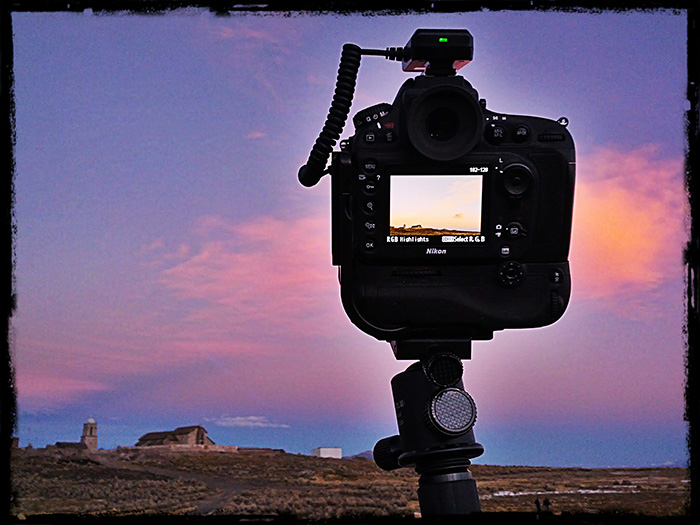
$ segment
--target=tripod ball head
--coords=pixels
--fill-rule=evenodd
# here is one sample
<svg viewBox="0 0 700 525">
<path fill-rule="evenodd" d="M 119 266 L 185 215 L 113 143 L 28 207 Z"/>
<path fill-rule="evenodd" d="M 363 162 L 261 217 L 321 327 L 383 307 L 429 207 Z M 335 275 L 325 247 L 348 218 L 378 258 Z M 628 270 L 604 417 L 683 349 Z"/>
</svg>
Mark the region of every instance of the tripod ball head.
<svg viewBox="0 0 700 525">
<path fill-rule="evenodd" d="M 420 475 L 418 492 L 421 510 L 424 515 L 461 515 L 479 511 L 480 507 L 475 483 L 469 471 L 470 459 L 483 454 L 483 446 L 475 441 L 473 428 L 476 418 L 476 406 L 472 398 L 464 389 L 462 379 L 463 367 L 460 359 L 450 352 L 435 352 L 424 359 L 411 365 L 404 371 L 394 377 L 391 382 L 399 430 L 399 434 L 382 439 L 375 446 L 373 452 L 375 463 L 388 472 L 411 464 Z"/>
</svg>

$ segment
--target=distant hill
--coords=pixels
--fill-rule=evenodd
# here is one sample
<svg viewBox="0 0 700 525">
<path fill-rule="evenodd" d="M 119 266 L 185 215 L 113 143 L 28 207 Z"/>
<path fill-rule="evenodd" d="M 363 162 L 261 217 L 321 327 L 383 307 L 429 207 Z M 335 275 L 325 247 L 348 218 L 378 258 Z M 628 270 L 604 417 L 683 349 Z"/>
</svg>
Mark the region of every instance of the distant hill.
<svg viewBox="0 0 700 525">
<path fill-rule="evenodd" d="M 369 450 L 350 456 L 344 456 L 343 460 L 344 459 L 364 459 L 373 461 L 373 451 Z"/>
</svg>

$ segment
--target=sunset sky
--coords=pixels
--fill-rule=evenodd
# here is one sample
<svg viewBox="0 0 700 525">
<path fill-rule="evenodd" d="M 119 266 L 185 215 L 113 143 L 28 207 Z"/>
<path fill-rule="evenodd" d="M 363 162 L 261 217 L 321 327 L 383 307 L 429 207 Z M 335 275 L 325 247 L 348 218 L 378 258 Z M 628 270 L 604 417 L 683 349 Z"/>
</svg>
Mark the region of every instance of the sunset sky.
<svg viewBox="0 0 700 525">
<path fill-rule="evenodd" d="M 474 343 L 471 361 L 465 361 L 464 384 L 479 408 L 474 436 L 486 448 L 478 463 L 597 467 L 685 464 L 683 251 L 687 212 L 683 181 L 686 74 L 686 17 L 668 12 L 588 13 L 497 12 L 387 16 L 217 16 L 193 8 L 160 16 L 35 13 L 14 13 L 16 133 L 15 215 L 17 312 L 11 321 L 20 446 L 79 440 L 83 422 L 95 418 L 100 448 L 132 445 L 145 433 L 201 423 L 216 444 L 271 447 L 304 454 L 319 446 L 340 446 L 347 455 L 371 449 L 378 439 L 396 433 L 389 379 L 410 364 L 395 361 L 389 346 L 355 329 L 343 312 L 330 251 L 329 177 L 308 190 L 296 178 L 323 124 L 331 99 L 342 45 L 349 41 L 370 49 L 404 45 L 416 28 L 468 28 L 474 37 L 474 61 L 461 71 L 494 111 L 551 118 L 568 117 L 577 150 L 577 176 L 571 257 L 572 299 L 564 318 L 547 328 L 497 333 L 492 341 Z M 352 113 L 379 102 L 391 102 L 407 75 L 396 62 L 363 56 Z"/>
</svg>

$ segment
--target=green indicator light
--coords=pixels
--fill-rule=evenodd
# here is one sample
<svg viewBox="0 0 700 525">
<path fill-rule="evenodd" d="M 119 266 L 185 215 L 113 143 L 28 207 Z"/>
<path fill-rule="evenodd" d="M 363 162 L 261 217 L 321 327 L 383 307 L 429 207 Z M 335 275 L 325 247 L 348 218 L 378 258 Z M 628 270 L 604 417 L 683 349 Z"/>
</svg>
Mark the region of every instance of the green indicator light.
<svg viewBox="0 0 700 525">
<path fill-rule="evenodd" d="M 439 40 L 440 43 L 444 43 L 448 42 L 448 38 L 446 37 L 440 37 Z"/>
</svg>

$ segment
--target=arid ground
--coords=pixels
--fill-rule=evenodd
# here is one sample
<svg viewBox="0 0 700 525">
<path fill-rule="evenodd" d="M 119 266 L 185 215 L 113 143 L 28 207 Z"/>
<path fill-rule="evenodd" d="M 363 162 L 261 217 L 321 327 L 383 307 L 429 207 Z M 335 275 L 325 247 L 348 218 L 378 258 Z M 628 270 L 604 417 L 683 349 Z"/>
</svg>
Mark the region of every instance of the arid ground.
<svg viewBox="0 0 700 525">
<path fill-rule="evenodd" d="M 420 510 L 416 494 L 417 476 L 411 468 L 385 473 L 367 459 L 332 459 L 311 457 L 264 449 L 242 449 L 238 451 L 169 450 L 144 447 L 91 452 L 64 452 L 40 450 L 13 450 L 12 464 L 15 517 L 32 522 L 31 517 L 51 515 L 132 516 L 154 515 L 239 516 L 297 519 L 310 521 L 378 517 L 411 518 Z M 471 471 L 477 482 L 483 513 L 526 514 L 535 518 L 535 499 L 552 501 L 552 520 L 565 515 L 585 513 L 592 516 L 624 514 L 658 519 L 665 524 L 670 518 L 683 516 L 689 487 L 686 470 L 681 468 L 603 469 L 561 468 L 473 465 Z"/>
</svg>

